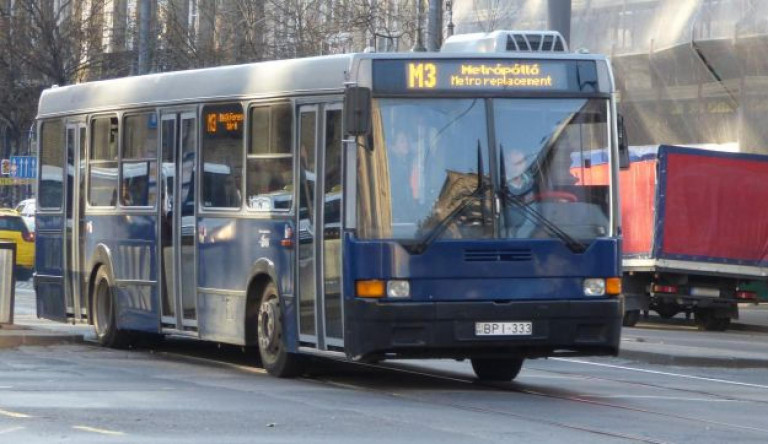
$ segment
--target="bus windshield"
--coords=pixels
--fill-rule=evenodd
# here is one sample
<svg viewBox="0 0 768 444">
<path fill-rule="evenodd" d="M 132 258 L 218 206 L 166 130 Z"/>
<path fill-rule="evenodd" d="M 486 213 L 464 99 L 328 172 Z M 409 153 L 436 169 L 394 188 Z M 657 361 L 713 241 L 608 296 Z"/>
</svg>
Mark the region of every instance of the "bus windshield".
<svg viewBox="0 0 768 444">
<path fill-rule="evenodd" d="M 421 242 L 437 226 L 440 238 L 465 239 L 571 237 L 586 242 L 609 234 L 609 186 L 585 186 L 580 179 L 598 167 L 608 173 L 609 132 L 607 124 L 608 102 L 603 99 L 420 99 L 379 99 L 374 101 L 373 120 L 373 151 L 362 154 L 359 163 L 358 222 L 359 236 L 370 239 L 392 239 Z M 489 124 L 492 120 L 495 130 L 489 146 Z"/>
<path fill-rule="evenodd" d="M 569 237 L 582 241 L 589 241 L 609 234 L 609 186 L 587 186 L 582 179 L 587 175 L 602 174 L 608 184 L 609 132 L 607 123 L 608 101 L 600 99 L 495 99 L 494 106 L 495 137 L 498 150 L 500 187 L 503 191 L 500 233 L 502 237 L 513 238 Z M 546 229 L 548 224 L 558 229 Z"/>
</svg>

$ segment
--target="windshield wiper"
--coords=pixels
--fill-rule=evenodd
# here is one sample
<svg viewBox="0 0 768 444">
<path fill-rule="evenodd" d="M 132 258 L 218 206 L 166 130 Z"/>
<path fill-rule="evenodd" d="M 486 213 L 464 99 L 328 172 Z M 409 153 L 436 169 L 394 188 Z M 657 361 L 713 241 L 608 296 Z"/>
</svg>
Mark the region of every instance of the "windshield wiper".
<svg viewBox="0 0 768 444">
<path fill-rule="evenodd" d="M 415 254 L 422 254 L 431 244 L 441 234 L 447 229 L 450 223 L 476 200 L 484 200 L 484 196 L 489 187 L 484 180 L 484 170 L 482 158 L 482 153 L 480 141 L 478 139 L 477 154 L 477 160 L 478 182 L 474 191 L 463 196 L 464 201 L 436 224 L 416 243 L 403 245 L 408 252 Z M 481 215 L 484 225 L 486 216 L 481 204 Z"/>
<path fill-rule="evenodd" d="M 547 230 L 548 232 L 564 242 L 569 249 L 574 252 L 579 253 L 586 251 L 587 245 L 575 239 L 547 218 L 540 212 L 524 202 L 520 197 L 513 194 L 506 186 L 507 182 L 505 170 L 505 164 L 503 146 L 500 146 L 500 188 L 499 195 L 503 203 L 511 204 L 520 210 L 521 214 L 528 219 Z"/>
</svg>

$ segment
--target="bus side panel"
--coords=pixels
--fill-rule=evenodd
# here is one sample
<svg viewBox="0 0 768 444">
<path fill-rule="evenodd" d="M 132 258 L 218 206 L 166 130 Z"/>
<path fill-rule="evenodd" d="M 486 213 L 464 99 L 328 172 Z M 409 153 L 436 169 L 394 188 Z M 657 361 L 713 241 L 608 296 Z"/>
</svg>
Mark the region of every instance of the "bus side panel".
<svg viewBox="0 0 768 444">
<path fill-rule="evenodd" d="M 157 258 L 156 215 L 123 214 L 122 215 L 108 215 L 86 216 L 87 226 L 92 227 L 84 232 L 85 240 L 84 263 L 92 267 L 94 263 L 94 254 L 99 245 L 107 246 L 110 254 L 115 293 L 117 298 L 116 313 L 118 327 L 123 329 L 153 332 L 158 332 L 160 327 L 159 319 L 160 315 L 157 287 Z"/>
<path fill-rule="evenodd" d="M 36 249 L 35 268 L 37 275 L 36 281 L 37 299 L 37 313 L 39 317 L 57 320 L 66 320 L 66 312 L 63 279 L 63 239 L 62 235 L 63 219 L 61 215 L 38 214 L 36 218 Z"/>
<path fill-rule="evenodd" d="M 287 220 L 242 219 L 228 217 L 200 217 L 198 225 L 198 323 L 201 338 L 239 344 L 243 344 L 245 340 L 245 318 L 247 287 L 257 261 L 272 262 L 276 274 L 278 290 L 287 307 L 294 307 L 291 302 L 293 291 L 291 267 L 291 250 L 280 246 Z M 295 312 L 285 312 L 286 344 L 295 344 Z"/>
</svg>

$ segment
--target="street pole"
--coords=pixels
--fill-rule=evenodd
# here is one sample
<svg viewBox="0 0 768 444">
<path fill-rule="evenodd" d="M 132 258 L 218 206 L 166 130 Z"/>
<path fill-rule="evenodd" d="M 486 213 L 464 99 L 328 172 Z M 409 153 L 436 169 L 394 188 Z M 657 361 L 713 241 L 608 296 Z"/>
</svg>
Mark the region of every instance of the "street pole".
<svg viewBox="0 0 768 444">
<path fill-rule="evenodd" d="M 140 0 L 139 11 L 138 49 L 138 75 L 147 74 L 150 70 L 150 60 L 149 39 L 151 23 L 151 0 Z"/>
<path fill-rule="evenodd" d="M 570 0 L 548 0 L 548 26 L 550 30 L 559 31 L 569 46 L 570 46 L 570 32 L 572 1 Z"/>
<path fill-rule="evenodd" d="M 416 36 L 412 52 L 425 52 L 426 50 L 423 43 L 423 21 L 422 0 L 416 0 L 417 16 L 417 23 Z"/>
<path fill-rule="evenodd" d="M 442 0 L 429 0 L 428 18 L 427 39 L 427 50 L 430 51 L 435 52 L 439 51 L 442 41 Z"/>
</svg>

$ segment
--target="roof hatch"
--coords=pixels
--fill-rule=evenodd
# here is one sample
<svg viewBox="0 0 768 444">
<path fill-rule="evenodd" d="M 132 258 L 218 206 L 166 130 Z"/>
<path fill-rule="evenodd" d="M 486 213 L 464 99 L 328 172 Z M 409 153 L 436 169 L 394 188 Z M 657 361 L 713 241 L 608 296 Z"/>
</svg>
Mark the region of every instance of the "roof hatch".
<svg viewBox="0 0 768 444">
<path fill-rule="evenodd" d="M 441 49 L 442 52 L 544 52 L 555 53 L 568 51 L 567 44 L 560 33 L 556 31 L 506 31 L 500 30 L 487 33 L 478 33 L 454 35 L 446 39 Z"/>
</svg>

